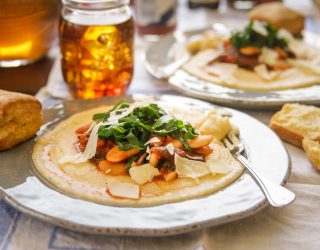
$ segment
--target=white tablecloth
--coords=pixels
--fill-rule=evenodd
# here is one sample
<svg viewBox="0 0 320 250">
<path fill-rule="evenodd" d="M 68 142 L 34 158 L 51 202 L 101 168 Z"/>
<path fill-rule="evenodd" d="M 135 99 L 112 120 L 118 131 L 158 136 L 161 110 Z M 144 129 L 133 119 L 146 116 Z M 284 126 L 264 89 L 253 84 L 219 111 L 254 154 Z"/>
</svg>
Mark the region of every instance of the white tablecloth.
<svg viewBox="0 0 320 250">
<path fill-rule="evenodd" d="M 17 249 L 30 249 L 34 250 L 43 249 L 71 250 L 104 249 L 110 250 L 115 249 L 128 249 L 133 250 L 148 249 L 175 249 L 180 250 L 221 249 L 262 249 L 320 249 L 320 173 L 314 170 L 302 150 L 291 145 L 285 144 L 292 159 L 292 172 L 287 185 L 289 189 L 295 192 L 297 197 L 294 203 L 284 208 L 276 209 L 269 207 L 255 215 L 239 221 L 178 236 L 164 237 L 159 238 L 100 236 L 79 233 L 67 230 L 42 222 L 20 213 L 0 200 L 0 249 L 6 250 Z M 141 51 L 137 50 L 136 56 L 137 60 L 134 79 L 128 93 L 178 94 L 171 90 L 167 83 L 153 78 L 147 74 L 141 63 Z M 206 11 L 196 11 L 192 14 L 199 18 L 192 18 L 198 22 L 181 23 L 182 28 L 197 28 L 216 20 L 214 13 Z M 49 82 L 50 88 L 55 90 L 55 95 L 65 94 L 58 64 L 53 69 Z M 245 111 L 267 125 L 273 112 L 267 111 L 249 111 Z M 37 93 L 39 98 L 47 105 L 57 101 L 49 96 L 46 88 Z M 179 14 L 184 16 L 183 20 L 187 20 L 188 11 Z M 227 21 L 236 23 L 235 18 Z M 309 6 L 305 1 L 300 1 Z"/>
</svg>

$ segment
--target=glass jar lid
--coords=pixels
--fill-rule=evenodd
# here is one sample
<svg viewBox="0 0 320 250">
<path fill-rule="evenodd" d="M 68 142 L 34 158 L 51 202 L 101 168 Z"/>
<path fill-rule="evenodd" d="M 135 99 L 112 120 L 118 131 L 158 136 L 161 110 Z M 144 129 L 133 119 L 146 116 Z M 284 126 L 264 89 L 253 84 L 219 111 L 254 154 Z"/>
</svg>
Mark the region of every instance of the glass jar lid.
<svg viewBox="0 0 320 250">
<path fill-rule="evenodd" d="M 129 4 L 129 0 L 62 0 L 63 5 L 69 8 L 83 10 L 94 10 L 111 9 L 120 7 L 124 5 L 128 5 Z"/>
</svg>

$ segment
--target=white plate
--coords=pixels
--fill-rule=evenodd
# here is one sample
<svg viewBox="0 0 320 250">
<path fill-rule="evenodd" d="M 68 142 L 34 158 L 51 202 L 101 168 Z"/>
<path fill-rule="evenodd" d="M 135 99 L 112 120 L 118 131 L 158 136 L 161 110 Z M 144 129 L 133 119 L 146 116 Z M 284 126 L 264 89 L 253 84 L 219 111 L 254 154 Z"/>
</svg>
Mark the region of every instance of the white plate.
<svg viewBox="0 0 320 250">
<path fill-rule="evenodd" d="M 189 96 L 198 98 L 220 104 L 238 108 L 269 109 L 274 109 L 279 107 L 288 102 L 298 102 L 308 104 L 320 104 L 320 85 L 302 88 L 278 91 L 252 91 L 240 90 L 226 87 L 199 79 L 179 68 L 168 80 L 169 84 L 177 91 Z M 171 35 L 168 35 L 162 38 L 156 43 L 152 44 L 147 50 L 144 56 L 144 64 L 149 73 L 158 78 L 162 78 L 159 74 L 159 69 L 180 59 L 185 57 L 185 43 L 188 38 L 195 35 L 202 34 L 207 28 L 183 32 L 179 31 Z M 309 32 L 304 32 L 304 39 L 306 43 L 320 48 L 320 36 Z M 223 24 L 215 24 L 214 27 L 223 28 Z"/>
<path fill-rule="evenodd" d="M 263 194 L 248 174 L 244 173 L 238 180 L 222 190 L 209 196 L 186 201 L 156 206 L 140 208 L 119 207 L 102 205 L 74 198 L 60 192 L 36 175 L 31 159 L 31 154 L 34 143 L 33 139 L 10 150 L 0 153 L 1 162 L 0 189 L 4 200 L 22 212 L 63 227 L 85 232 L 92 233 L 123 235 L 169 235 L 183 233 L 204 227 L 218 225 L 243 218 L 252 215 L 267 205 Z M 232 122 L 240 128 L 241 138 L 245 144 L 249 158 L 254 167 L 271 180 L 277 183 L 284 183 L 290 170 L 290 161 L 287 153 L 281 141 L 270 129 L 250 116 L 235 110 L 227 109 L 233 114 Z M 103 104 L 107 105 L 114 104 L 124 99 L 131 101 L 133 96 L 126 96 L 122 97 L 113 97 L 92 101 L 70 101 L 54 107 L 44 110 L 45 124 L 39 135 L 53 128 L 57 123 L 75 113 L 87 109 Z M 173 105 L 189 105 L 205 109 L 212 108 L 211 104 L 193 99 L 175 96 L 167 96 L 153 97 L 136 95 L 135 98 L 153 98 L 158 101 L 169 103 Z"/>
</svg>

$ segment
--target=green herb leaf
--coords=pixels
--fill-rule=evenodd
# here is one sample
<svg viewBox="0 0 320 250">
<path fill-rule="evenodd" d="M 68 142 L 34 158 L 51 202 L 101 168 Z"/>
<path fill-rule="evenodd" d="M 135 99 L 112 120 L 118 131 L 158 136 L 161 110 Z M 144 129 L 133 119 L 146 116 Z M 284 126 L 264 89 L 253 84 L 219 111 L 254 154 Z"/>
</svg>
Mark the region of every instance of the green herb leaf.
<svg viewBox="0 0 320 250">
<path fill-rule="evenodd" d="M 125 165 L 125 168 L 128 173 L 131 167 L 132 167 L 132 163 L 136 161 L 138 158 L 137 154 L 136 156 L 135 154 L 134 157 L 133 155 Z"/>
<path fill-rule="evenodd" d="M 101 126 L 98 132 L 98 137 L 101 139 L 115 141 L 120 150 L 127 150 L 134 148 L 144 149 L 146 148 L 145 144 L 153 133 L 154 134 L 161 136 L 169 135 L 181 141 L 186 149 L 190 149 L 186 139 L 194 139 L 197 135 L 195 129 L 189 124 L 175 118 L 168 114 L 157 105 L 155 104 L 151 104 L 147 106 L 136 107 L 131 113 L 124 117 L 119 119 L 117 124 Z M 94 115 L 97 121 L 107 120 L 111 112 L 119 110 L 119 112 L 124 112 L 124 109 L 130 106 L 126 103 L 121 103 L 108 112 Z"/>
<path fill-rule="evenodd" d="M 266 36 L 261 34 L 257 32 L 253 29 L 253 21 L 251 21 L 244 29 L 243 31 L 237 32 L 232 35 L 230 39 L 231 44 L 237 49 L 243 48 L 244 47 L 251 46 L 260 48 L 265 47 L 272 48 L 279 47 L 284 49 L 288 49 L 288 44 L 286 40 L 282 38 L 278 37 L 278 33 L 276 29 L 271 25 L 267 23 L 268 24 L 264 24 L 264 26 L 267 32 Z"/>
</svg>

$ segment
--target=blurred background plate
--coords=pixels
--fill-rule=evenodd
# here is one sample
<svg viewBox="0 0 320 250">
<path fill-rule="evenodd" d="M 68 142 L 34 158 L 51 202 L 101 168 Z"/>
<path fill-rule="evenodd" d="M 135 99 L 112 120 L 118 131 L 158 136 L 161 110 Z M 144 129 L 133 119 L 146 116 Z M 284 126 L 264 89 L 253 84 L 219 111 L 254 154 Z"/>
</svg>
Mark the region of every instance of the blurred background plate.
<svg viewBox="0 0 320 250">
<path fill-rule="evenodd" d="M 209 82 L 201 80 L 179 68 L 168 80 L 170 85 L 179 92 L 189 96 L 198 98 L 216 103 L 238 108 L 267 109 L 274 109 L 278 108 L 284 104 L 290 102 L 298 102 L 308 104 L 320 104 L 320 85 L 316 85 L 308 87 L 278 91 L 249 91 L 229 88 Z M 195 35 L 201 34 L 203 31 L 211 28 L 211 27 L 204 29 L 198 29 L 184 32 L 178 31 L 171 35 L 168 35 L 162 38 L 157 42 L 151 45 L 146 51 L 144 57 L 144 64 L 149 73 L 158 79 L 162 78 L 161 69 L 172 63 L 182 60 L 186 57 L 185 43 L 187 39 Z M 304 31 L 304 41 L 313 46 L 320 47 L 320 36 L 312 32 Z M 222 23 L 215 23 L 212 28 L 217 31 L 226 32 L 228 28 Z"/>
<path fill-rule="evenodd" d="M 246 172 L 235 182 L 218 192 L 205 197 L 157 206 L 136 208 L 128 207 L 121 207 L 102 205 L 74 198 L 62 192 L 48 183 L 36 174 L 32 163 L 31 156 L 35 140 L 30 140 L 12 149 L 0 153 L 1 161 L 0 190 L 4 200 L 12 206 L 27 214 L 62 227 L 89 233 L 111 234 L 116 235 L 129 235 L 158 236 L 178 234 L 209 226 L 217 225 L 237 220 L 254 214 L 267 205 L 263 194 L 250 176 Z M 239 127 L 242 139 L 246 146 L 248 155 L 254 167 L 264 176 L 277 183 L 284 183 L 288 176 L 291 165 L 287 152 L 279 138 L 267 127 L 257 120 L 239 111 L 228 109 L 233 114 L 232 122 Z M 44 110 L 44 124 L 38 136 L 54 128 L 59 122 L 75 113 L 101 105 L 113 105 L 122 100 L 132 101 L 134 99 L 140 98 L 164 102 L 168 104 L 207 109 L 213 108 L 212 104 L 189 98 L 165 95 L 156 97 L 141 95 L 133 96 L 111 97 L 102 99 L 87 101 L 80 100 L 68 101 Z M 257 138 L 264 138 L 264 140 L 257 140 Z"/>
</svg>

